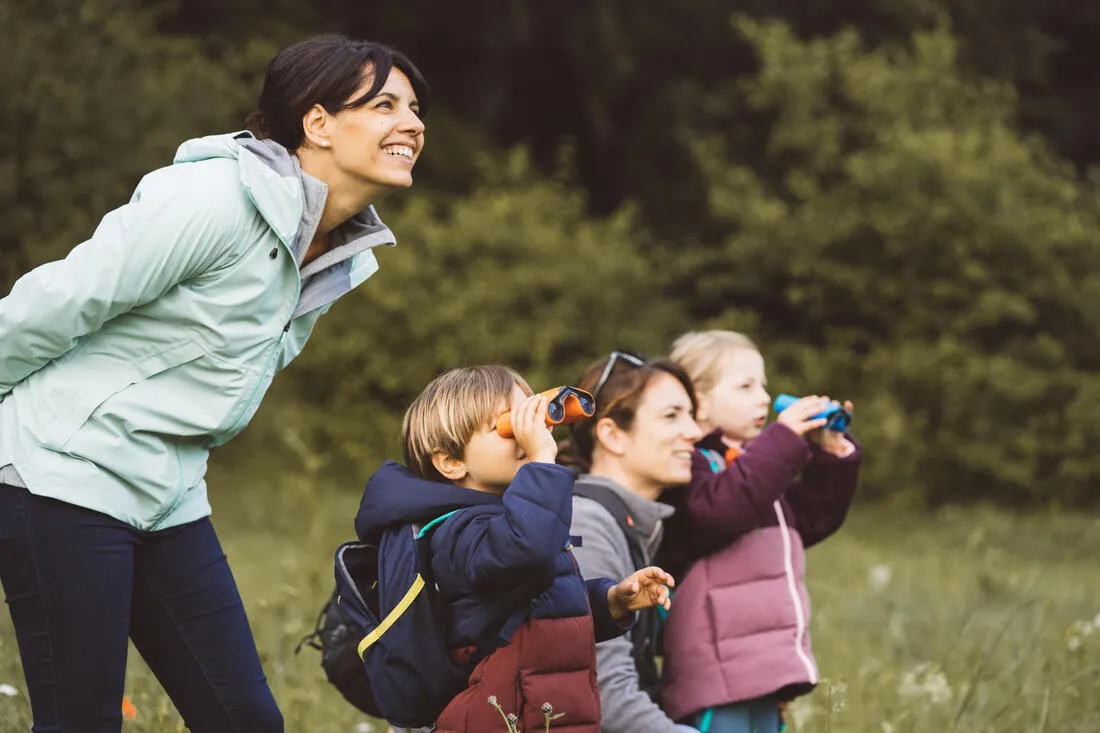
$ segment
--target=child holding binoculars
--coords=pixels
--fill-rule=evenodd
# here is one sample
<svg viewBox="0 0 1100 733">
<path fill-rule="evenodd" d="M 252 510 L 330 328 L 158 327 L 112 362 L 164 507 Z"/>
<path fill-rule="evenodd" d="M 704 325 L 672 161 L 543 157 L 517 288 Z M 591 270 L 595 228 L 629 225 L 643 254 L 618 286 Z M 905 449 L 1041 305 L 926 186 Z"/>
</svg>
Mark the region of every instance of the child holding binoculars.
<svg viewBox="0 0 1100 733">
<path fill-rule="evenodd" d="M 502 365 L 455 369 L 435 378 L 412 404 L 404 417 L 402 440 L 407 467 L 388 462 L 369 480 L 355 528 L 362 539 L 391 527 L 440 520 L 430 539 L 430 573 L 434 588 L 432 598 L 452 660 L 471 667 L 467 685 L 437 716 L 435 732 L 501 730 L 501 715 L 514 715 L 521 730 L 542 730 L 548 715 L 543 705 L 552 704 L 557 725 L 579 732 L 599 733 L 601 718 L 594 643 L 626 633 L 633 622 L 634 610 L 667 605 L 672 578 L 657 567 L 647 567 L 618 582 L 604 578 L 583 580 L 571 553 L 573 473 L 555 463 L 557 447 L 549 426 L 592 412 L 589 394 L 568 388 L 535 395 L 520 375 Z M 479 660 L 470 655 L 496 636 L 495 649 Z"/>
<path fill-rule="evenodd" d="M 782 729 L 780 705 L 812 690 L 819 680 L 809 639 L 809 603 L 804 577 L 805 549 L 840 529 L 857 485 L 861 456 L 857 442 L 848 434 L 827 428 L 821 413 L 834 404 L 825 396 L 804 397 L 785 407 L 773 424 L 767 424 L 770 403 L 763 358 L 751 340 L 730 330 L 686 333 L 675 342 L 671 358 L 691 376 L 698 400 L 697 422 L 706 434 L 694 451 L 691 486 L 668 496 L 677 513 L 667 523 L 665 567 L 691 567 L 680 583 L 665 629 L 663 705 L 672 719 L 689 723 L 704 733 L 771 733 Z"/>
</svg>

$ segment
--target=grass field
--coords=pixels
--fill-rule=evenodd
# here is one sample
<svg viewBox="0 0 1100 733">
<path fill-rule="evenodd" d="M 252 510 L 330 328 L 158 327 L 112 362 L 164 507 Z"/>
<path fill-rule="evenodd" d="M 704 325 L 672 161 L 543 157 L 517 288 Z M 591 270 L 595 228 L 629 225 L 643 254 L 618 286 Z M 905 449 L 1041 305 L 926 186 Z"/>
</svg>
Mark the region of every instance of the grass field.
<svg viewBox="0 0 1100 733">
<path fill-rule="evenodd" d="M 813 695 L 795 702 L 788 713 L 792 730 L 891 733 L 934 731 L 1061 733 L 1100 731 L 1100 518 L 1050 514 L 1018 517 L 988 509 L 944 510 L 932 515 L 884 507 L 857 509 L 841 533 L 809 553 L 814 645 L 825 681 Z M 291 732 L 362 733 L 385 730 L 360 716 L 324 681 L 317 653 L 308 649 L 295 657 L 293 646 L 312 627 L 318 608 L 331 589 L 331 550 L 350 535 L 357 494 L 325 491 L 305 480 L 289 479 L 272 486 L 238 486 L 224 476 L 212 480 L 216 523 L 247 604 L 263 661 Z M 137 655 L 132 656 L 126 691 L 137 712 L 124 729 L 144 733 L 185 730 L 172 706 Z M 4 613 L 0 618 L 0 733 L 30 729 L 29 709 L 10 622 Z"/>
</svg>

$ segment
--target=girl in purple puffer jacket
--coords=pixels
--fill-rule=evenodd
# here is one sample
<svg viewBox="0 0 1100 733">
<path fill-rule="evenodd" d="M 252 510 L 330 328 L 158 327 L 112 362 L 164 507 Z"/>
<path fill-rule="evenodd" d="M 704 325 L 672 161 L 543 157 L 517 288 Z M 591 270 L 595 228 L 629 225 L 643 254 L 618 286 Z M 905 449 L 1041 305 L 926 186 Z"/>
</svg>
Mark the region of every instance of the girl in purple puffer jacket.
<svg viewBox="0 0 1100 733">
<path fill-rule="evenodd" d="M 707 434 L 695 447 L 691 485 L 661 496 L 677 509 L 666 525 L 664 567 L 691 568 L 679 585 L 665 630 L 663 706 L 673 719 L 690 723 L 705 733 L 773 733 L 781 729 L 780 704 L 813 689 L 819 678 L 809 639 L 809 602 L 804 579 L 804 548 L 828 537 L 842 525 L 857 484 L 861 451 L 852 436 L 823 428 L 826 420 L 812 418 L 830 403 L 826 396 L 805 397 L 783 411 L 774 424 L 766 425 L 770 402 L 762 356 L 748 337 L 727 330 L 684 334 L 674 345 L 672 358 L 690 374 L 699 402 L 697 421 Z"/>
</svg>

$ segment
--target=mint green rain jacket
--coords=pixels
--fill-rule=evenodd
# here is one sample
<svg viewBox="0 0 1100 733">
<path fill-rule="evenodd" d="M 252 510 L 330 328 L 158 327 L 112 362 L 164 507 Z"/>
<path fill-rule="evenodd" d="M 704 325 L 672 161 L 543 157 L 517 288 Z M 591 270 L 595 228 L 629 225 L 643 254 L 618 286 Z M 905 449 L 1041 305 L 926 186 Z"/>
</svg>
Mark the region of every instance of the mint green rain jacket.
<svg viewBox="0 0 1100 733">
<path fill-rule="evenodd" d="M 140 182 L 130 202 L 105 216 L 90 240 L 76 246 L 65 259 L 44 265 L 23 276 L 0 302 L 0 475 L 14 475 L 32 493 L 99 511 L 146 531 L 196 520 L 210 513 L 204 478 L 209 450 L 238 435 L 255 413 L 273 377 L 300 353 L 318 318 L 339 298 L 379 269 L 372 248 L 395 240 L 370 206 L 333 232 L 330 251 L 300 270 L 299 263 L 317 228 L 327 191 L 326 185 L 301 171 L 296 158 L 279 145 L 240 133 L 189 140 L 178 149 L 173 165 L 151 172 Z"/>
</svg>

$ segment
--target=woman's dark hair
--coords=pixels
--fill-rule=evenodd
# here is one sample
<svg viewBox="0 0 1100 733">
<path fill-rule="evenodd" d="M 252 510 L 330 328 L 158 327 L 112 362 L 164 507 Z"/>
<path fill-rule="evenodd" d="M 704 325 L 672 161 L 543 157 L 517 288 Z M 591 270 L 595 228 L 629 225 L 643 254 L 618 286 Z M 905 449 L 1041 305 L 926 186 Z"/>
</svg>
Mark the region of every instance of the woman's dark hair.
<svg viewBox="0 0 1100 733">
<path fill-rule="evenodd" d="M 257 108 L 246 120 L 246 127 L 258 139 L 270 139 L 293 151 L 304 143 L 303 117 L 313 105 L 319 104 L 332 114 L 361 106 L 375 97 L 385 84 L 392 69 L 397 68 L 408 77 L 420 105 L 419 114 L 422 118 L 427 110 L 427 84 L 420 72 L 405 55 L 387 46 L 367 41 L 355 40 L 342 35 L 328 34 L 313 37 L 279 51 L 269 65 Z M 351 99 L 368 73 L 374 75 L 371 87 L 364 95 Z"/>
<path fill-rule="evenodd" d="M 693 416 L 697 409 L 697 402 L 690 378 L 685 371 L 669 359 L 661 357 L 637 366 L 625 360 L 617 360 L 595 397 L 598 408 L 592 418 L 569 425 L 571 439 L 562 444 L 559 454 L 559 464 L 577 466 L 586 471 L 590 469 L 596 440 L 595 433 L 596 424 L 603 418 L 609 417 L 623 430 L 630 431 L 643 396 L 651 381 L 661 374 L 667 374 L 678 380 L 684 387 L 691 401 Z M 602 359 L 588 367 L 582 379 L 576 386 L 590 392 L 594 390 L 604 372 L 608 359 Z"/>
</svg>

